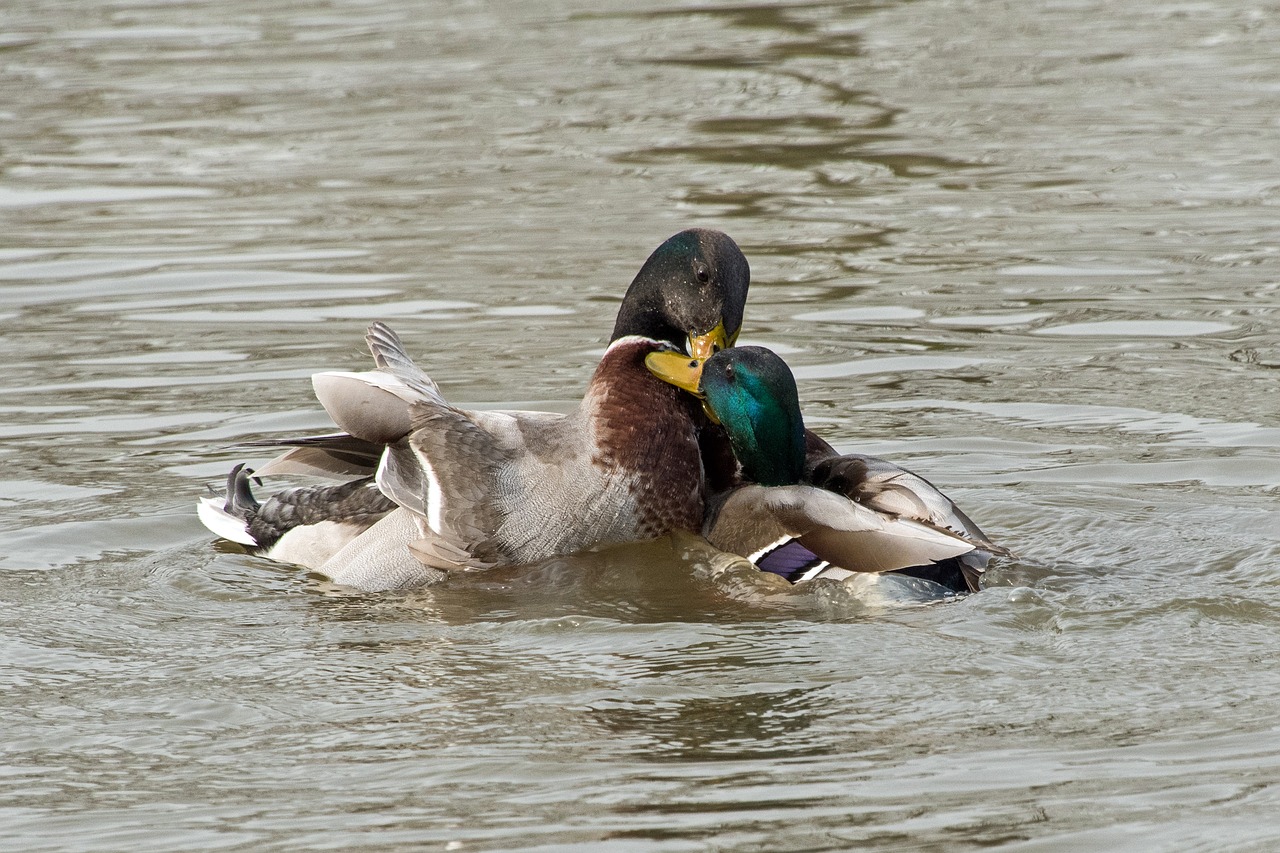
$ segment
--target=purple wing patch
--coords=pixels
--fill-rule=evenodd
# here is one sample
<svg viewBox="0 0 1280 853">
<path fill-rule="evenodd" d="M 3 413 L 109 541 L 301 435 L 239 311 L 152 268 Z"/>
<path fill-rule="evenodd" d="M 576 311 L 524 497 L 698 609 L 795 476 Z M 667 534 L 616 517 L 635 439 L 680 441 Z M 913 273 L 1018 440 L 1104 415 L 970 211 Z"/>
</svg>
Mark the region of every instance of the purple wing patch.
<svg viewBox="0 0 1280 853">
<path fill-rule="evenodd" d="M 802 545 L 796 540 L 790 540 L 757 558 L 755 562 L 759 569 L 777 574 L 794 583 L 807 578 L 817 569 L 819 570 L 828 565 L 826 561 L 818 557 Z"/>
</svg>

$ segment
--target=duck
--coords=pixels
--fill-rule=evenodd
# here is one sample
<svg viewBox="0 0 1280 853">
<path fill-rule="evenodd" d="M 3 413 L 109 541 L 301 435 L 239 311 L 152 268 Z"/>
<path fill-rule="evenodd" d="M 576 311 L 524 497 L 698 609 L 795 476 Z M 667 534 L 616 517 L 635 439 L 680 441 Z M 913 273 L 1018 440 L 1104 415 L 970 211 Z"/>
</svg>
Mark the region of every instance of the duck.
<svg viewBox="0 0 1280 853">
<path fill-rule="evenodd" d="M 796 583 L 822 578 L 841 581 L 857 573 L 897 573 L 933 581 L 956 593 L 976 592 L 992 556 L 1013 557 L 1009 550 L 992 542 L 955 503 L 923 477 L 886 461 L 861 454 L 841 454 L 804 427 L 795 379 L 785 361 L 770 349 L 756 346 L 737 346 L 700 360 L 669 352 L 653 352 L 645 362 L 654 375 L 700 398 L 708 417 L 722 426 L 740 467 L 738 483 L 710 497 L 701 534 L 717 549 L 747 558 L 760 569 Z"/>
<path fill-rule="evenodd" d="M 381 323 L 370 327 L 366 338 L 377 369 L 360 373 L 323 372 L 311 378 L 318 400 L 342 431 L 323 435 L 252 442 L 250 446 L 288 448 L 257 471 L 241 464 L 232 469 L 223 491 L 199 500 L 198 515 L 209 530 L 257 555 L 311 569 L 339 584 L 367 590 L 404 589 L 439 580 L 442 572 L 532 561 L 615 541 L 652 538 L 676 527 L 699 528 L 690 507 L 701 506 L 705 472 L 691 465 L 687 441 L 704 442 L 705 416 L 695 401 L 649 373 L 641 356 L 668 351 L 703 359 L 734 344 L 742 324 L 751 271 L 744 255 L 729 235 L 710 229 L 687 229 L 665 240 L 647 259 L 623 296 L 606 352 L 592 376 L 579 409 L 567 416 L 538 412 L 469 412 L 446 403 L 434 382 L 411 361 L 397 335 Z M 341 483 L 285 489 L 260 502 L 252 492 L 264 476 L 300 474 L 340 479 Z M 440 444 L 444 434 L 474 451 L 469 455 Z M 659 508 L 658 494 L 678 493 L 672 509 Z M 534 489 L 535 471 L 547 482 Z M 658 438 L 673 442 L 658 453 Z M 575 488 L 593 499 L 585 505 Z"/>
</svg>

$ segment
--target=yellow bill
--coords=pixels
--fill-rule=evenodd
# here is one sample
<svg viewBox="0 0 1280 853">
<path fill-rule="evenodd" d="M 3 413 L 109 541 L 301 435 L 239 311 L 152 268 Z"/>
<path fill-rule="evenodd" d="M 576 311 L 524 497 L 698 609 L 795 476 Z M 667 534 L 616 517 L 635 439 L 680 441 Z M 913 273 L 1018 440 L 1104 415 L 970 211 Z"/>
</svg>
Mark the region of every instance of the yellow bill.
<svg viewBox="0 0 1280 853">
<path fill-rule="evenodd" d="M 664 381 L 701 398 L 700 383 L 704 358 L 692 358 L 681 353 L 670 351 L 649 353 L 645 359 L 646 367 L 656 376 Z M 711 421 L 718 424 L 719 421 L 703 399 L 703 409 Z"/>
<path fill-rule="evenodd" d="M 666 382 L 700 397 L 699 386 L 704 359 L 700 358 L 692 358 L 679 352 L 671 351 L 662 351 L 649 353 L 645 358 L 646 367 L 656 376 Z"/>
<path fill-rule="evenodd" d="M 709 331 L 701 335 L 690 335 L 689 340 L 689 350 L 692 357 L 698 359 L 706 359 L 718 352 L 734 345 L 738 336 L 740 329 L 730 334 L 725 330 L 723 320 Z"/>
</svg>

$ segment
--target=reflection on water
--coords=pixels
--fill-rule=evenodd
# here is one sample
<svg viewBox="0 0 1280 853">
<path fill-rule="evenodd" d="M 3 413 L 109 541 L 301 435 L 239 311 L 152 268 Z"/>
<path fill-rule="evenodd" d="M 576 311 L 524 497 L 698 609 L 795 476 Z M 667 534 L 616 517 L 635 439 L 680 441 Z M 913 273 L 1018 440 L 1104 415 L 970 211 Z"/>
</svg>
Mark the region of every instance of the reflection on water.
<svg viewBox="0 0 1280 853">
<path fill-rule="evenodd" d="M 624 739 L 633 744 L 632 750 L 638 760 L 677 763 L 719 760 L 730 761 L 754 761 L 775 758 L 793 758 L 826 752 L 820 739 L 809 740 L 803 736 L 823 704 L 809 697 L 813 689 L 784 689 L 727 697 L 668 697 L 646 701 L 611 704 L 607 700 L 592 708 L 592 714 L 610 737 Z"/>
<path fill-rule="evenodd" d="M 0 814 L 5 849 L 628 849 L 1269 849 L 1276 845 L 1275 657 L 1278 459 L 1275 109 L 1277 21 L 1255 4 L 1080 4 L 816 3 L 674 6 L 243 3 L 17 4 L 0 35 L 0 459 L 4 759 Z M 477 407 L 569 408 L 603 348 L 622 290 L 653 246 L 688 225 L 723 227 L 745 248 L 754 280 L 742 341 L 774 347 L 796 368 L 807 422 L 835 444 L 899 461 L 933 480 L 1021 559 L 994 566 L 982 594 L 943 603 L 900 581 L 790 588 L 684 540 L 609 550 L 397 596 L 359 595 L 211 543 L 191 511 L 196 496 L 246 455 L 243 439 L 329 429 L 307 382 L 316 369 L 364 369 L 363 327 L 389 319 L 451 398 Z"/>
</svg>

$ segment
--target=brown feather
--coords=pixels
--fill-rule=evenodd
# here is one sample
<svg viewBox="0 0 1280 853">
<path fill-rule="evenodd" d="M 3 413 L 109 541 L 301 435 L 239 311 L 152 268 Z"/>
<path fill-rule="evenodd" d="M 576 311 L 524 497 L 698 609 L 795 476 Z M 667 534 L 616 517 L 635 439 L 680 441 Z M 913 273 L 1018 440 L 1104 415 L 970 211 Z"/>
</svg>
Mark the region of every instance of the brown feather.
<svg viewBox="0 0 1280 853">
<path fill-rule="evenodd" d="M 697 399 L 654 376 L 644 364 L 644 357 L 658 348 L 652 340 L 636 339 L 636 345 L 614 350 L 618 356 L 602 361 L 592 380 L 587 399 L 592 400 L 591 421 L 598 448 L 592 463 L 628 479 L 630 492 L 639 512 L 642 537 L 651 538 L 679 529 L 694 532 L 700 530 L 705 506 L 705 489 L 698 433 L 704 417 Z"/>
</svg>

